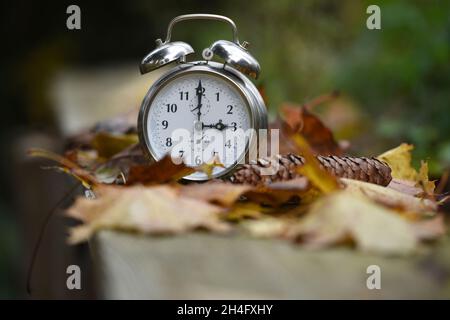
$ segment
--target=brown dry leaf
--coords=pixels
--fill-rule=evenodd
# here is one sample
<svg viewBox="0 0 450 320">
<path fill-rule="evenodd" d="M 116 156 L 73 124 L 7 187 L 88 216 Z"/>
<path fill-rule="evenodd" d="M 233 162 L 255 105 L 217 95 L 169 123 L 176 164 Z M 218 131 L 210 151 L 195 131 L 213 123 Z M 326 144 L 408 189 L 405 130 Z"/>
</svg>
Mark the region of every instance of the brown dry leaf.
<svg viewBox="0 0 450 320">
<path fill-rule="evenodd" d="M 304 107 L 293 105 L 283 104 L 280 109 L 287 126 L 283 123 L 279 126 L 280 132 L 280 153 L 285 154 L 290 152 L 297 153 L 300 151 L 294 143 L 290 143 L 289 138 L 292 134 L 292 132 L 301 134 L 308 142 L 312 149 L 314 154 L 329 155 L 341 155 L 343 151 L 339 144 L 336 142 L 330 129 L 324 125 L 322 121 Z"/>
<path fill-rule="evenodd" d="M 426 194 L 432 196 L 434 193 L 435 186 L 434 182 L 428 180 L 428 166 L 426 162 L 422 161 L 421 166 L 418 173 L 412 166 L 412 156 L 411 152 L 415 146 L 403 143 L 403 144 L 380 155 L 378 159 L 387 163 L 391 168 L 391 174 L 393 178 L 412 181 L 416 182 L 418 186 L 420 186 Z"/>
<path fill-rule="evenodd" d="M 300 239 L 309 247 L 322 247 L 341 243 L 350 238 L 361 251 L 392 255 L 403 255 L 413 253 L 418 244 L 418 240 L 410 223 L 392 211 L 374 203 L 365 197 L 356 195 L 347 189 L 323 197 L 313 204 L 310 211 L 305 218 L 292 227 L 287 234 L 289 238 Z"/>
<path fill-rule="evenodd" d="M 244 193 L 244 196 L 251 201 L 262 204 L 266 205 L 277 206 L 284 204 L 295 197 L 303 197 L 310 189 L 310 185 L 309 180 L 305 177 L 300 177 L 289 180 L 277 182 L 265 185 L 259 185 L 250 189 Z"/>
<path fill-rule="evenodd" d="M 437 205 L 433 200 L 418 198 L 413 196 L 393 189 L 361 181 L 344 178 L 340 180 L 345 184 L 347 190 L 353 194 L 366 196 L 378 203 L 382 204 L 388 207 L 405 211 L 417 212 L 420 216 L 421 213 L 427 216 L 432 212 L 437 211 Z"/>
<path fill-rule="evenodd" d="M 239 198 L 243 194 L 248 191 L 252 189 L 252 186 L 241 184 L 243 185 L 238 185 L 224 182 L 220 181 L 213 181 L 200 184 L 192 184 L 184 186 L 180 188 L 180 195 L 193 198 L 204 201 L 218 204 L 222 206 L 229 207 L 233 205 Z"/>
<path fill-rule="evenodd" d="M 57 162 L 61 166 L 57 166 L 49 167 L 68 174 L 76 178 L 82 183 L 84 187 L 90 189 L 100 183 L 95 176 L 86 170 L 82 169 L 79 165 L 66 158 L 47 150 L 39 149 L 30 149 L 27 154 L 31 156 L 43 158 Z"/>
<path fill-rule="evenodd" d="M 180 196 L 176 188 L 165 185 L 152 187 L 138 186 L 127 187 L 107 186 L 100 186 L 97 191 L 97 198 L 92 200 L 81 197 L 77 199 L 73 206 L 68 209 L 68 215 L 84 222 L 83 225 L 73 228 L 69 239 L 69 243 L 78 243 L 86 240 L 95 232 L 101 229 L 114 229 L 141 232 L 151 234 L 171 234 L 184 232 L 199 228 L 203 228 L 217 232 L 227 232 L 231 227 L 220 220 L 219 214 L 224 210 L 217 206 L 196 199 Z"/>
<path fill-rule="evenodd" d="M 138 184 L 136 183 L 145 184 L 154 184 L 168 182 L 172 181 L 176 181 L 194 172 L 196 170 L 192 167 L 188 167 L 183 163 L 179 164 L 175 164 L 170 154 L 168 154 L 157 162 L 146 165 L 137 165 L 133 166 L 129 169 L 129 173 L 127 179 L 127 185 Z"/>
</svg>

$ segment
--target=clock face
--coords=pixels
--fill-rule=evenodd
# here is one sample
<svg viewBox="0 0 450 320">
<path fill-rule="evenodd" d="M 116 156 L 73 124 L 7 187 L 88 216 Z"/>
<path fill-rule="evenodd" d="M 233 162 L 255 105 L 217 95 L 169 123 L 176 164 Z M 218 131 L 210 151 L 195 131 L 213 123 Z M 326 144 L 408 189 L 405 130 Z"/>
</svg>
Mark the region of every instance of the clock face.
<svg viewBox="0 0 450 320">
<path fill-rule="evenodd" d="M 224 77 L 214 74 L 202 72 L 189 72 L 176 77 L 161 87 L 151 101 L 147 116 L 145 129 L 152 154 L 158 159 L 170 152 L 173 159 L 178 159 L 189 166 L 198 166 L 215 158 L 222 163 L 224 167 L 214 167 L 213 176 L 217 176 L 232 166 L 244 156 L 248 139 L 245 132 L 252 127 L 252 123 L 247 100 L 238 88 L 230 81 Z M 202 180 L 207 178 L 205 173 L 197 172 L 186 178 L 196 180 Z"/>
</svg>

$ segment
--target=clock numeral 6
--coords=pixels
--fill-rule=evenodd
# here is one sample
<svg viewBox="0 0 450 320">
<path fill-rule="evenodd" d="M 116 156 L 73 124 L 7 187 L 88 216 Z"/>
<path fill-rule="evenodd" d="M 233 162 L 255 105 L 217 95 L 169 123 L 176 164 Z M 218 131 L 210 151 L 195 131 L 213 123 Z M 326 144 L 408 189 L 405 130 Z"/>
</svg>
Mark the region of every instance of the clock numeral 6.
<svg viewBox="0 0 450 320">
<path fill-rule="evenodd" d="M 166 104 L 167 108 L 167 112 L 170 113 L 170 112 L 175 113 L 177 110 L 177 105 L 175 104 Z"/>
<path fill-rule="evenodd" d="M 195 163 L 196 165 L 200 165 L 202 162 L 201 158 L 199 157 L 201 156 L 197 156 L 195 159 Z"/>
</svg>

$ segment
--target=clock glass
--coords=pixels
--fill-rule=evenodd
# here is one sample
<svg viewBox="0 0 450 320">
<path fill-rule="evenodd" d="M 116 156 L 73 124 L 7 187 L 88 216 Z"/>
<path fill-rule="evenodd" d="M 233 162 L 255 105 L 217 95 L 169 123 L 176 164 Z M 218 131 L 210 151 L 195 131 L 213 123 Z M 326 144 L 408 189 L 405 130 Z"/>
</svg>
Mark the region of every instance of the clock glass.
<svg viewBox="0 0 450 320">
<path fill-rule="evenodd" d="M 159 159 L 170 152 L 173 159 L 179 159 L 189 166 L 198 166 L 215 158 L 222 163 L 225 167 L 214 167 L 213 176 L 217 176 L 241 160 L 245 154 L 247 142 L 246 132 L 253 125 L 249 110 L 249 103 L 245 96 L 239 88 L 225 77 L 213 73 L 203 72 L 188 72 L 173 78 L 162 85 L 150 101 L 149 110 L 144 120 L 146 124 L 146 133 L 150 151 L 155 158 Z M 186 178 L 193 180 L 204 180 L 207 175 L 201 172 L 196 172 Z"/>
</svg>

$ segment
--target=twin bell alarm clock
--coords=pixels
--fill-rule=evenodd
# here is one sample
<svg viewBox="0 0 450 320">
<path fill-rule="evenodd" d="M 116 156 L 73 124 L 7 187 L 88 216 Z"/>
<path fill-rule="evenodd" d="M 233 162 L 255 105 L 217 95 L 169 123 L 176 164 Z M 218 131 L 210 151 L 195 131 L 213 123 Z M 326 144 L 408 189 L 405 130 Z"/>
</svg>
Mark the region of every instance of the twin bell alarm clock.
<svg viewBox="0 0 450 320">
<path fill-rule="evenodd" d="M 261 66 L 247 50 L 248 42 L 239 42 L 237 28 L 232 20 L 224 16 L 208 14 L 189 14 L 176 17 L 169 24 L 165 40 L 156 40 L 157 47 L 143 58 L 139 70 L 144 74 L 170 64 L 172 68 L 159 77 L 151 87 L 143 100 L 138 119 L 138 129 L 140 142 L 146 155 L 152 160 L 156 161 L 164 157 L 167 153 L 171 154 L 173 161 L 182 161 L 189 166 L 199 166 L 215 158 L 223 165 L 214 167 L 211 176 L 199 171 L 188 175 L 183 179 L 199 181 L 222 177 L 230 173 L 237 165 L 245 160 L 252 147 L 260 129 L 267 129 L 267 111 L 260 93 L 249 78 L 258 78 Z M 188 61 L 187 56 L 193 54 L 194 50 L 189 44 L 179 41 L 171 41 L 172 30 L 176 24 L 185 21 L 199 19 L 226 22 L 232 29 L 232 41 L 220 40 L 214 42 L 202 52 L 202 60 Z"/>
</svg>

